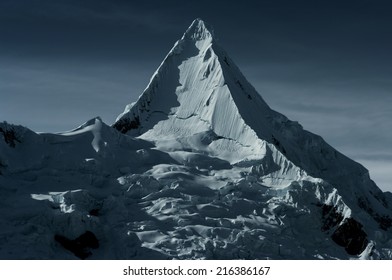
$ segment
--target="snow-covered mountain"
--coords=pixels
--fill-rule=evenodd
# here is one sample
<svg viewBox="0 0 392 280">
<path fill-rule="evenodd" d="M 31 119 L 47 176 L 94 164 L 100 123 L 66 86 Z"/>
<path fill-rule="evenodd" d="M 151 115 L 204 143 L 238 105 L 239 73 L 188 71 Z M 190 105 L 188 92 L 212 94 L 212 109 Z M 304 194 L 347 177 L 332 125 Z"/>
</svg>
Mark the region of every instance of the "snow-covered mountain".
<svg viewBox="0 0 392 280">
<path fill-rule="evenodd" d="M 196 19 L 174 46 L 154 74 L 149 84 L 137 101 L 127 106 L 111 127 L 96 117 L 72 131 L 58 134 L 37 134 L 23 127 L 0 123 L 0 186 L 2 215 L 0 219 L 0 258 L 21 258 L 162 259 L 178 258 L 227 259 L 244 258 L 303 259 L 392 258 L 392 195 L 381 191 L 370 178 L 366 169 L 329 146 L 322 138 L 303 129 L 301 125 L 272 110 L 264 101 L 217 42 L 211 29 L 202 20 Z"/>
</svg>

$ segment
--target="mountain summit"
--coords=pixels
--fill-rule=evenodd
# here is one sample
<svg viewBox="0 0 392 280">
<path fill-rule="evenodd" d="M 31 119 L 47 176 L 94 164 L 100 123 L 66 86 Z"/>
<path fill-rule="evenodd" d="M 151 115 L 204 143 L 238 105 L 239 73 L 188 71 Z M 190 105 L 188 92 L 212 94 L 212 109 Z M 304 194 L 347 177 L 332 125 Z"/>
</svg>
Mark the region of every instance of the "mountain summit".
<svg viewBox="0 0 392 280">
<path fill-rule="evenodd" d="M 237 68 L 234 63 L 216 43 L 212 36 L 213 32 L 208 30 L 203 20 L 196 19 L 166 57 L 153 76 L 150 83 L 136 103 L 129 104 L 113 126 L 121 132 L 158 142 L 170 139 L 184 139 L 197 135 L 201 138 L 208 138 L 217 145 L 210 149 L 222 154 L 226 154 L 231 157 L 230 162 L 259 158 L 265 153 L 262 143 L 257 143 L 258 139 L 255 130 L 259 129 L 266 135 L 265 128 L 269 127 L 267 118 L 271 115 L 269 108 Z M 205 145 L 188 142 L 192 149 L 208 149 Z M 238 157 L 231 153 L 232 149 L 238 151 Z M 259 118 L 256 123 L 254 118 Z"/>
<path fill-rule="evenodd" d="M 270 108 L 243 75 L 233 61 L 214 39 L 213 33 L 202 20 L 196 19 L 166 57 L 154 75 L 149 85 L 136 102 L 127 106 L 113 126 L 120 131 L 155 143 L 159 149 L 173 152 L 185 150 L 209 155 L 225 161 L 235 166 L 249 167 L 255 175 L 262 179 L 263 184 L 273 188 L 290 186 L 294 182 L 312 176 L 332 185 L 344 198 L 345 204 L 355 211 L 349 216 L 360 216 L 363 211 L 382 228 L 389 228 L 392 223 L 390 211 L 382 198 L 382 193 L 369 177 L 368 172 L 365 168 L 338 152 L 324 141 L 321 137 L 304 130 L 302 126 Z"/>
<path fill-rule="evenodd" d="M 207 25 L 202 19 L 198 18 L 199 19 L 195 19 L 184 34 L 184 35 L 182 39 L 187 38 L 198 41 L 205 40 L 210 40 L 211 43 L 212 41 L 214 36 L 213 35 L 214 33 L 211 27 L 207 27 Z"/>
<path fill-rule="evenodd" d="M 378 196 L 382 193 L 369 178 L 367 169 L 343 155 L 329 145 L 319 136 L 304 130 L 302 126 L 270 108 L 243 75 L 233 61 L 214 39 L 213 33 L 201 19 L 196 19 L 181 38 L 173 47 L 153 76 L 150 83 L 136 102 L 126 106 L 125 110 L 117 119 L 113 127 L 122 132 L 153 142 L 164 151 L 188 150 L 210 155 L 229 162 L 230 164 L 255 167 L 266 162 L 273 162 L 278 166 L 290 166 L 279 170 L 289 170 L 293 180 L 300 178 L 299 174 L 304 174 L 323 179 L 335 186 L 351 200 L 353 193 L 366 197 L 369 191 Z M 377 199 L 372 198 L 368 203 L 373 206 L 379 204 Z M 358 205 L 355 197 L 353 204 Z M 169 140 L 172 144 L 168 145 Z"/>
<path fill-rule="evenodd" d="M 107 126 L 98 116 L 71 131 L 57 134 L 35 133 L 24 127 L 0 123 L 0 191 L 5 203 L 0 221 L 0 258 L 163 259 L 314 259 L 392 259 L 392 195 L 381 191 L 370 178 L 367 170 L 326 143 L 321 137 L 304 130 L 302 126 L 270 108 L 215 39 L 213 30 L 200 19 L 196 19 L 176 43 L 153 75 L 150 82 L 137 101 L 128 105 L 112 126 Z"/>
</svg>

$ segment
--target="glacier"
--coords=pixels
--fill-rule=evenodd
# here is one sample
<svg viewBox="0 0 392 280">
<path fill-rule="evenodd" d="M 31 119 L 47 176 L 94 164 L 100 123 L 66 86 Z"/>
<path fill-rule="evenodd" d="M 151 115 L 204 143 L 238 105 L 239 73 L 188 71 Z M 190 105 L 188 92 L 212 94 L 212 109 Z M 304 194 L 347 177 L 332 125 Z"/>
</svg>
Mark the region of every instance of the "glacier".
<svg viewBox="0 0 392 280">
<path fill-rule="evenodd" d="M 196 19 L 169 52 L 136 102 L 130 103 L 112 125 L 107 125 L 97 116 L 72 131 L 54 134 L 34 132 L 22 126 L 0 123 L 0 186 L 2 214 L 0 218 L 0 259 L 392 259 L 392 194 L 387 192 L 383 193 L 370 178 L 368 170 L 331 147 L 319 136 L 305 130 L 302 126 L 270 108 L 220 45 L 211 27 L 200 19 Z"/>
</svg>

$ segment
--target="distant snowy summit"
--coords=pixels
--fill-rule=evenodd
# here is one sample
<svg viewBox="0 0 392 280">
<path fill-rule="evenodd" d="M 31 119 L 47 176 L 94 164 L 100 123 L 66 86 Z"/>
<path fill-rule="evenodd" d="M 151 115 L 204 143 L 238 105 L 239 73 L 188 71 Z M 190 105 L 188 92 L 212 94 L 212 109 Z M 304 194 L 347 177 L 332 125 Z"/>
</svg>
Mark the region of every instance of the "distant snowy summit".
<svg viewBox="0 0 392 280">
<path fill-rule="evenodd" d="M 152 77 L 150 82 L 137 101 L 128 105 L 112 126 L 105 125 L 100 118 L 93 119 L 72 131 L 60 134 L 37 134 L 23 127 L 0 123 L 0 191 L 5 202 L 0 220 L 0 258 L 165 259 L 345 259 L 353 258 L 370 259 L 392 259 L 392 195 L 381 191 L 370 178 L 365 168 L 332 148 L 320 137 L 305 130 L 299 125 L 269 107 L 214 38 L 213 30 L 200 19 L 196 19 L 172 48 Z"/>
</svg>

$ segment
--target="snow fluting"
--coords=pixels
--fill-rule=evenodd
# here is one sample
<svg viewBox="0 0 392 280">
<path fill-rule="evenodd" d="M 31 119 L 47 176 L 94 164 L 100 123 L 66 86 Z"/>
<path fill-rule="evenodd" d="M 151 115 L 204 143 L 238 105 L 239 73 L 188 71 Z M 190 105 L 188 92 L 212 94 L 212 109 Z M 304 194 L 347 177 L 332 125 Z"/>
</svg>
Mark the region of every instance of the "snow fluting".
<svg viewBox="0 0 392 280">
<path fill-rule="evenodd" d="M 130 103 L 112 126 L 106 125 L 98 116 L 71 131 L 57 134 L 35 133 L 25 127 L 0 123 L 0 191 L 2 199 L 0 225 L 0 258 L 8 259 L 282 259 L 392 259 L 392 197 L 390 193 L 383 193 L 370 178 L 367 170 L 329 145 L 319 136 L 305 130 L 297 123 L 270 108 L 219 44 L 211 28 L 200 19 L 196 19 L 167 55 L 136 102 Z"/>
</svg>

